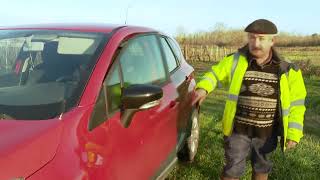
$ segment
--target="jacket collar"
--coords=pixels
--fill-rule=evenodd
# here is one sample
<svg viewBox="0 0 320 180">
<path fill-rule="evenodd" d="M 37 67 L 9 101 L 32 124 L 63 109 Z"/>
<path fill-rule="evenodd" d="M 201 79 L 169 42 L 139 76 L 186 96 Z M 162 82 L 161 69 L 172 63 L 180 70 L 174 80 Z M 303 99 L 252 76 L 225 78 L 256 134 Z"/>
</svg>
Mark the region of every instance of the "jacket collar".
<svg viewBox="0 0 320 180">
<path fill-rule="evenodd" d="M 245 56 L 248 61 L 248 63 L 251 63 L 252 59 L 252 57 L 249 51 L 249 48 L 247 43 L 246 45 L 241 48 L 238 49 L 238 51 L 241 55 Z M 272 56 L 271 58 L 273 59 L 271 59 L 273 63 L 278 64 L 282 61 L 282 59 L 274 48 L 273 46 L 271 49 Z"/>
<path fill-rule="evenodd" d="M 279 70 L 280 68 L 279 75 L 286 74 L 288 73 L 290 69 L 294 69 L 296 71 L 300 70 L 299 69 L 299 67 L 298 67 L 292 63 L 290 63 L 284 60 L 283 59 L 277 52 L 274 48 L 274 47 L 271 48 L 272 52 L 272 57 L 273 61 L 279 64 Z M 250 57 L 249 47 L 248 49 L 248 44 L 246 44 L 246 45 L 239 49 L 238 48 L 238 52 L 242 55 L 245 56 L 248 62 L 249 64 L 250 62 L 248 61 Z"/>
</svg>

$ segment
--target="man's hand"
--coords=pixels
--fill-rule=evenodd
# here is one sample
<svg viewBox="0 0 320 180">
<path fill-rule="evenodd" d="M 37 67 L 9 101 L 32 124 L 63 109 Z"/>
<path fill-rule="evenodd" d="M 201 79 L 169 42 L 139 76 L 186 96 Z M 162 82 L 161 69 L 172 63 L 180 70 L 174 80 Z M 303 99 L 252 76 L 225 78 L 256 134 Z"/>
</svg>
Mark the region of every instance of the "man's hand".
<svg viewBox="0 0 320 180">
<path fill-rule="evenodd" d="M 295 147 L 297 144 L 297 142 L 293 141 L 288 139 L 286 143 L 286 147 L 287 149 L 291 149 Z"/>
<path fill-rule="evenodd" d="M 201 105 L 201 104 L 204 100 L 206 98 L 207 94 L 206 90 L 202 89 L 198 89 L 195 91 L 196 97 L 195 102 L 199 102 L 199 105 Z"/>
</svg>

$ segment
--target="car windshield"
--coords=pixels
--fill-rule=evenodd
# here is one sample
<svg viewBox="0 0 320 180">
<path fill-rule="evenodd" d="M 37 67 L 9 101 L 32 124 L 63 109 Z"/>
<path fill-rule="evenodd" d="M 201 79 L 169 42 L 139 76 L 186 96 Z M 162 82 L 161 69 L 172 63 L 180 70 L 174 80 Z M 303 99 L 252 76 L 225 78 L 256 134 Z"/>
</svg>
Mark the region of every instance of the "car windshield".
<svg viewBox="0 0 320 180">
<path fill-rule="evenodd" d="M 0 119 L 31 120 L 40 120 L 53 118 L 69 110 L 78 104 L 83 91 L 91 73 L 102 50 L 108 39 L 109 34 L 97 33 L 91 33 L 68 31 L 44 30 L 0 30 Z"/>
</svg>

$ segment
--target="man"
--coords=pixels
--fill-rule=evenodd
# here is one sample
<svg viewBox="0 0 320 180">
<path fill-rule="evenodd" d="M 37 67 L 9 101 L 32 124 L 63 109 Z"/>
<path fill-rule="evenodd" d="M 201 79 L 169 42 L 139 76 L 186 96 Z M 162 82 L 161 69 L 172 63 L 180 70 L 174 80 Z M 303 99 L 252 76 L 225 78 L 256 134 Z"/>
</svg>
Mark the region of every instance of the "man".
<svg viewBox="0 0 320 180">
<path fill-rule="evenodd" d="M 280 58 L 274 49 L 275 37 L 277 33 L 277 27 L 270 21 L 263 19 L 259 19 L 248 25 L 245 30 L 248 34 L 248 44 L 234 53 L 224 58 L 217 64 L 213 66 L 209 72 L 205 73 L 196 87 L 197 100 L 201 103 L 206 97 L 210 93 L 217 87 L 225 86 L 229 88 L 226 104 L 222 121 L 223 125 L 225 160 L 226 160 L 221 179 L 237 179 L 244 174 L 247 155 L 251 161 L 253 170 L 252 178 L 257 180 L 268 179 L 268 174 L 271 170 L 272 164 L 267 157 L 276 148 L 278 140 L 278 135 L 282 137 L 281 143 L 284 150 L 295 147 L 303 135 L 303 124 L 305 108 L 304 103 L 306 92 L 301 71 L 293 64 L 285 61 Z"/>
</svg>

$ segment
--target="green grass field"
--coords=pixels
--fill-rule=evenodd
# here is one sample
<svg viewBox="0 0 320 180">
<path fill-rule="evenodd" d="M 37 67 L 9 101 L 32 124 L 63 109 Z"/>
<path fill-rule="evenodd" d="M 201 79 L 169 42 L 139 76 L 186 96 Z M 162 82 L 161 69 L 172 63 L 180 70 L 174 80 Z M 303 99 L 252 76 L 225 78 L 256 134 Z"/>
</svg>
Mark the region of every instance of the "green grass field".
<svg viewBox="0 0 320 180">
<path fill-rule="evenodd" d="M 274 163 L 274 168 L 268 179 L 289 180 L 316 180 L 320 179 L 320 78 L 313 77 L 312 79 L 305 79 L 306 88 L 308 93 L 306 101 L 306 105 L 307 109 L 306 113 L 304 130 L 305 135 L 298 146 L 294 149 L 287 151 L 283 154 L 279 147 L 271 156 Z M 194 162 L 189 164 L 179 164 L 168 177 L 169 180 L 192 179 L 218 179 L 224 162 L 223 139 L 221 121 L 225 99 L 225 91 L 221 90 L 218 90 L 208 96 L 208 97 L 201 106 L 200 123 L 201 131 L 198 152 Z M 193 64 L 196 70 L 196 75 L 197 81 L 200 76 L 211 64 L 202 63 Z M 240 179 L 251 179 L 251 166 L 249 161 L 247 161 L 246 174 Z"/>
<path fill-rule="evenodd" d="M 320 65 L 320 47 L 318 46 L 314 46 L 316 47 L 280 47 L 275 49 L 286 59 L 293 61 L 300 60 L 304 61 L 309 60 L 311 61 L 313 65 Z"/>
</svg>

